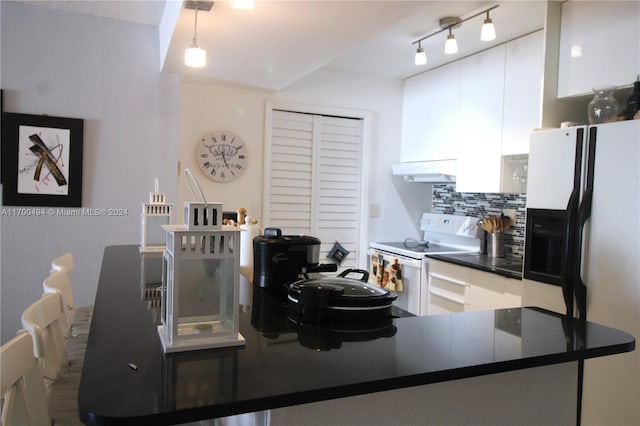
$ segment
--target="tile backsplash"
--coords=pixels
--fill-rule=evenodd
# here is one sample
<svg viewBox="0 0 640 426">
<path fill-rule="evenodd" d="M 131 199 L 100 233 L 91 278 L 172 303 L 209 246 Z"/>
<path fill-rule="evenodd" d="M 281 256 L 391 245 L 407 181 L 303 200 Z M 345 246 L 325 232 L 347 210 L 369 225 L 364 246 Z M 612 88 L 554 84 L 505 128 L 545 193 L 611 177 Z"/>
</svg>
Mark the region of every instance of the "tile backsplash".
<svg viewBox="0 0 640 426">
<path fill-rule="evenodd" d="M 504 236 L 505 256 L 511 258 L 523 258 L 524 252 L 526 201 L 526 194 L 496 193 L 463 193 L 455 191 L 455 183 L 433 184 L 432 205 L 432 212 L 478 217 L 479 218 L 491 215 L 500 215 L 503 209 L 511 209 L 516 211 L 516 224 L 506 231 Z"/>
</svg>

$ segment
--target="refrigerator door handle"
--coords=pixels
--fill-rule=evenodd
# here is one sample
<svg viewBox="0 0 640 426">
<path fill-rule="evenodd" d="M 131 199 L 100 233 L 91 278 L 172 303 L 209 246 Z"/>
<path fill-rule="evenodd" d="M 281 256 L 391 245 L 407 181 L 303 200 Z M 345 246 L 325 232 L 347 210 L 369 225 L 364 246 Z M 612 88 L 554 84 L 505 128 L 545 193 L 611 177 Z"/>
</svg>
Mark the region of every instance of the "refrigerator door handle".
<svg viewBox="0 0 640 426">
<path fill-rule="evenodd" d="M 583 196 L 579 206 L 576 227 L 576 237 L 575 248 L 577 256 L 573 265 L 574 270 L 573 275 L 575 277 L 574 286 L 575 299 L 577 307 L 578 318 L 586 321 L 587 311 L 587 289 L 582 279 L 582 253 L 584 225 L 591 215 L 594 179 L 597 127 L 591 127 L 589 130 L 587 160 L 585 182 L 585 188 Z"/>
<path fill-rule="evenodd" d="M 582 160 L 584 133 L 584 129 L 580 128 L 576 132 L 573 188 L 568 203 L 566 211 L 566 221 L 565 250 L 566 258 L 564 264 L 564 279 L 562 283 L 562 288 L 563 296 L 566 308 L 566 315 L 573 318 L 574 312 L 575 270 L 575 263 L 579 262 L 580 254 L 580 248 L 576 245 L 577 239 L 577 234 L 579 234 L 578 211 L 580 202 L 581 188 Z"/>
</svg>

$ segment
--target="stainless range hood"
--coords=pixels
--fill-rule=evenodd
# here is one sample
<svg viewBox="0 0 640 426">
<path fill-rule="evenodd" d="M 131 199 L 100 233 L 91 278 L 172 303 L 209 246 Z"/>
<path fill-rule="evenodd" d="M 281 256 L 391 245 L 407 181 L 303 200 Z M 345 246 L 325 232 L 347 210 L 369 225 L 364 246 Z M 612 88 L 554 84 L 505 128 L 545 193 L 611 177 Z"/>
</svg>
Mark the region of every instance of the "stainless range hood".
<svg viewBox="0 0 640 426">
<path fill-rule="evenodd" d="M 406 182 L 430 182 L 435 183 L 456 182 L 456 160 L 440 160 L 438 161 L 410 162 L 400 163 L 392 166 L 392 174 L 395 176 L 402 176 Z"/>
</svg>

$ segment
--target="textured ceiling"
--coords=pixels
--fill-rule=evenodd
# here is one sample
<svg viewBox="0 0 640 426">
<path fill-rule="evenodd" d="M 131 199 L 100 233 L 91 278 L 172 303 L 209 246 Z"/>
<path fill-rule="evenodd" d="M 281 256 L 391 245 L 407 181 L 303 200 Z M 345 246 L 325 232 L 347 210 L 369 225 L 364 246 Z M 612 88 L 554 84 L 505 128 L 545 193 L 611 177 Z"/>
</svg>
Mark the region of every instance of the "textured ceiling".
<svg viewBox="0 0 640 426">
<path fill-rule="evenodd" d="M 124 21 L 157 26 L 160 22 L 165 5 L 165 0 L 93 0 L 89 1 L 69 0 L 65 1 L 51 0 L 16 0 L 29 4 L 70 12 L 75 12 L 90 15 L 111 18 Z"/>
</svg>

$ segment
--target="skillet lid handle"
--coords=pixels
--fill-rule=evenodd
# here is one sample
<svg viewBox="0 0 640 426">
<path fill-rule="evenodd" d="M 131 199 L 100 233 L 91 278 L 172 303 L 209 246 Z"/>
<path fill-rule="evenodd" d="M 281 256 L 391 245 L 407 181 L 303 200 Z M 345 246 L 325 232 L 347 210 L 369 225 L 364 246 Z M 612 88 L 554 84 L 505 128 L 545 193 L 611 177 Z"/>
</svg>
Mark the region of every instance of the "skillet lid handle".
<svg viewBox="0 0 640 426">
<path fill-rule="evenodd" d="M 364 282 L 368 282 L 369 276 L 369 272 L 365 270 L 361 269 L 346 269 L 337 276 L 344 278 L 345 278 L 350 274 L 352 273 L 361 274 L 360 281 Z"/>
</svg>

